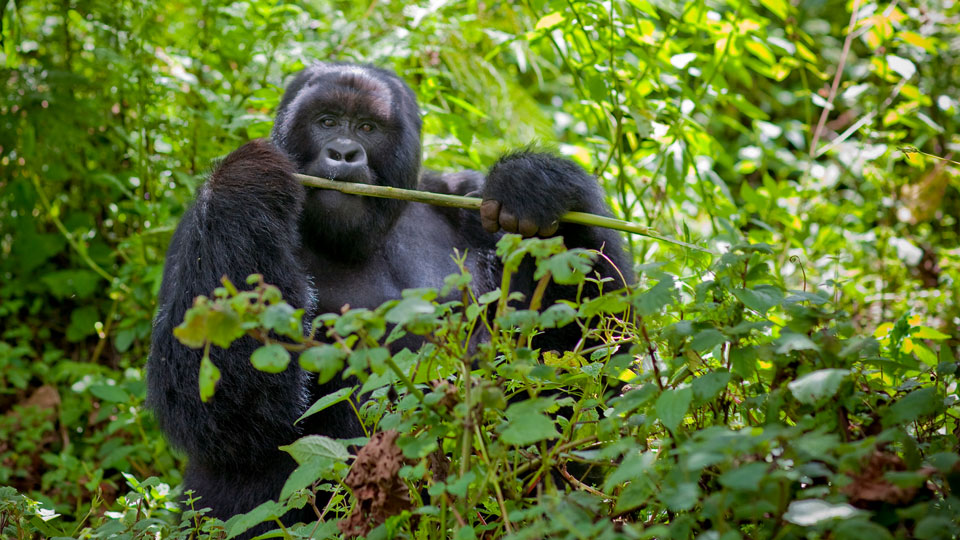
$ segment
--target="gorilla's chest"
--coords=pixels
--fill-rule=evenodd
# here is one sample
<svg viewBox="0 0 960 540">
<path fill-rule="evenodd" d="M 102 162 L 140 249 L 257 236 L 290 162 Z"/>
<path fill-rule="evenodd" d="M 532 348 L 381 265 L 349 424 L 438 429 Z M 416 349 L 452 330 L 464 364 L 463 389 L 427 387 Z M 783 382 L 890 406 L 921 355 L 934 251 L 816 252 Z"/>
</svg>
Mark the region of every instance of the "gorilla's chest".
<svg viewBox="0 0 960 540">
<path fill-rule="evenodd" d="M 480 294 L 492 289 L 497 282 L 493 275 L 492 262 L 493 252 L 465 246 L 447 220 L 431 211 L 420 208 L 413 208 L 401 217 L 377 250 L 361 261 L 350 262 L 339 260 L 326 254 L 307 251 L 302 257 L 316 292 L 316 313 L 339 312 L 345 304 L 353 308 L 375 308 L 388 300 L 400 298 L 403 290 L 411 288 L 442 288 L 446 276 L 459 272 L 454 260 L 454 249 L 467 253 L 466 268 L 473 276 L 473 289 Z"/>
</svg>

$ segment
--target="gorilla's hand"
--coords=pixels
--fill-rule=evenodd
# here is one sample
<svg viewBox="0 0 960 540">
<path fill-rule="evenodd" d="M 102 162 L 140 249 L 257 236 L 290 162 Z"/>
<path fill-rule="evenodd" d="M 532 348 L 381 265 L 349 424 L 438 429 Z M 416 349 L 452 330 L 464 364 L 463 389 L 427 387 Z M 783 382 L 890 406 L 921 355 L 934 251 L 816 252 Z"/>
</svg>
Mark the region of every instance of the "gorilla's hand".
<svg viewBox="0 0 960 540">
<path fill-rule="evenodd" d="M 559 227 L 559 218 L 568 211 L 581 211 L 590 212 L 603 210 L 602 194 L 596 181 L 580 167 L 571 161 L 547 154 L 527 152 L 520 152 L 503 157 L 490 169 L 482 192 L 481 219 L 484 229 L 492 233 L 502 229 L 508 232 L 519 233 L 526 237 L 555 235 Z"/>
<path fill-rule="evenodd" d="M 214 198 L 235 204 L 234 210 L 242 214 L 245 210 L 266 209 L 272 216 L 297 216 L 302 206 L 306 190 L 293 175 L 295 168 L 292 162 L 270 142 L 262 139 L 251 141 L 229 154 L 216 168 L 211 176 L 207 186 Z"/>
</svg>

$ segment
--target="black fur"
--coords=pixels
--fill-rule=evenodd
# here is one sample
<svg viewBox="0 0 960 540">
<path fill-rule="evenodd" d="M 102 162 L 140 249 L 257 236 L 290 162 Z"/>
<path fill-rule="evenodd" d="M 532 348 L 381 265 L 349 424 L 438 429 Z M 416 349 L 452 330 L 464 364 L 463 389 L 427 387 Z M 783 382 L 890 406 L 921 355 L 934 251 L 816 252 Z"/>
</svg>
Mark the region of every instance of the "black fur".
<svg viewBox="0 0 960 540">
<path fill-rule="evenodd" d="M 202 497 L 199 506 L 210 506 L 217 517 L 228 518 L 276 496 L 295 463 L 277 448 L 311 432 L 338 437 L 360 436 L 363 431 L 348 404 L 341 403 L 294 427 L 293 422 L 317 398 L 349 383 L 337 379 L 320 388 L 294 361 L 281 375 L 254 370 L 248 358 L 258 344 L 246 337 L 225 351 L 212 346 L 211 357 L 223 376 L 211 401 L 202 404 L 197 388 L 201 352 L 181 345 L 171 334 L 196 296 L 211 293 L 224 275 L 241 285 L 248 274 L 259 273 L 279 287 L 291 305 L 306 308 L 309 315 L 339 311 L 343 305 L 372 308 L 398 296 L 405 287 L 440 287 L 445 276 L 457 271 L 451 257 L 454 248 L 469 252 L 467 264 L 480 294 L 499 286 L 501 266 L 493 251 L 499 235 L 485 231 L 477 212 L 446 209 L 415 203 L 360 197 L 303 187 L 290 175 L 294 172 L 407 188 L 415 187 L 420 176 L 420 117 L 413 92 L 394 74 L 373 67 L 322 63 L 300 72 L 288 86 L 278 109 L 272 142 L 252 141 L 232 153 L 216 168 L 177 228 L 168 251 L 148 368 L 148 402 L 172 444 L 185 451 L 189 459 L 184 485 Z M 567 210 L 607 213 L 597 182 L 572 162 L 549 155 L 524 152 L 502 158 L 486 176 L 472 171 L 450 174 L 424 173 L 420 189 L 459 194 L 481 194 L 506 213 L 546 230 Z M 627 276 L 630 266 L 616 232 L 562 224 L 558 229 L 568 247 L 601 248 Z M 560 350 L 574 346 L 580 330 L 566 327 L 540 337 L 537 347 Z M 350 164 L 336 152 L 320 151 L 358 142 L 365 153 L 365 165 Z M 533 289 L 533 264 L 525 264 L 514 284 L 529 296 Z M 544 307 L 573 293 L 573 289 L 553 286 L 547 290 Z M 602 258 L 597 267 L 603 275 L 617 277 L 615 271 Z M 400 341 L 394 348 L 418 345 L 414 338 Z M 312 511 L 289 519 L 312 519 Z"/>
</svg>

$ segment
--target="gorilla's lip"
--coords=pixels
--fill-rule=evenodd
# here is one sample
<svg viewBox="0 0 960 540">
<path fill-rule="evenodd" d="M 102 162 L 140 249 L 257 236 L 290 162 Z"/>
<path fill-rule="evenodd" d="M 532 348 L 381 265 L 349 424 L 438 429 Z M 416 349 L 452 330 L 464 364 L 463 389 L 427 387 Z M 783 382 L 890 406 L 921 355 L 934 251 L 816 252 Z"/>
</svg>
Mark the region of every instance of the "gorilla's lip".
<svg viewBox="0 0 960 540">
<path fill-rule="evenodd" d="M 368 169 L 347 171 L 337 170 L 322 168 L 307 168 L 303 174 L 336 181 L 363 184 L 375 184 L 371 173 Z"/>
</svg>

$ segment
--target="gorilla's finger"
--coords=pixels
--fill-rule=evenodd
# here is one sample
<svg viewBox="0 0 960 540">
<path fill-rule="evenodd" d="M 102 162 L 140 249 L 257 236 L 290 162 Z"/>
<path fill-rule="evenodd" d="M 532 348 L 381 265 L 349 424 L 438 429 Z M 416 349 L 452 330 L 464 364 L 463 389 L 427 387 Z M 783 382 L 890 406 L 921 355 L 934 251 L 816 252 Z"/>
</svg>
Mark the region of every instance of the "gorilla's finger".
<svg viewBox="0 0 960 540">
<path fill-rule="evenodd" d="M 482 201 L 480 209 L 481 223 L 484 229 L 490 233 L 495 233 L 500 229 L 499 222 L 501 207 L 501 203 L 496 200 L 489 199 Z"/>
<path fill-rule="evenodd" d="M 544 237 L 548 237 L 554 235 L 557 231 L 560 223 L 556 220 L 552 222 L 552 223 L 545 227 L 541 228 L 539 232 L 540 236 Z"/>
<path fill-rule="evenodd" d="M 517 232 L 518 226 L 518 218 L 512 213 L 509 210 L 501 209 L 499 219 L 500 226 L 506 231 L 512 233 Z"/>
<path fill-rule="evenodd" d="M 519 233 L 524 237 L 530 237 L 534 236 L 537 232 L 538 227 L 535 222 L 528 218 L 523 218 L 519 220 L 519 227 L 518 225 Z"/>
</svg>

